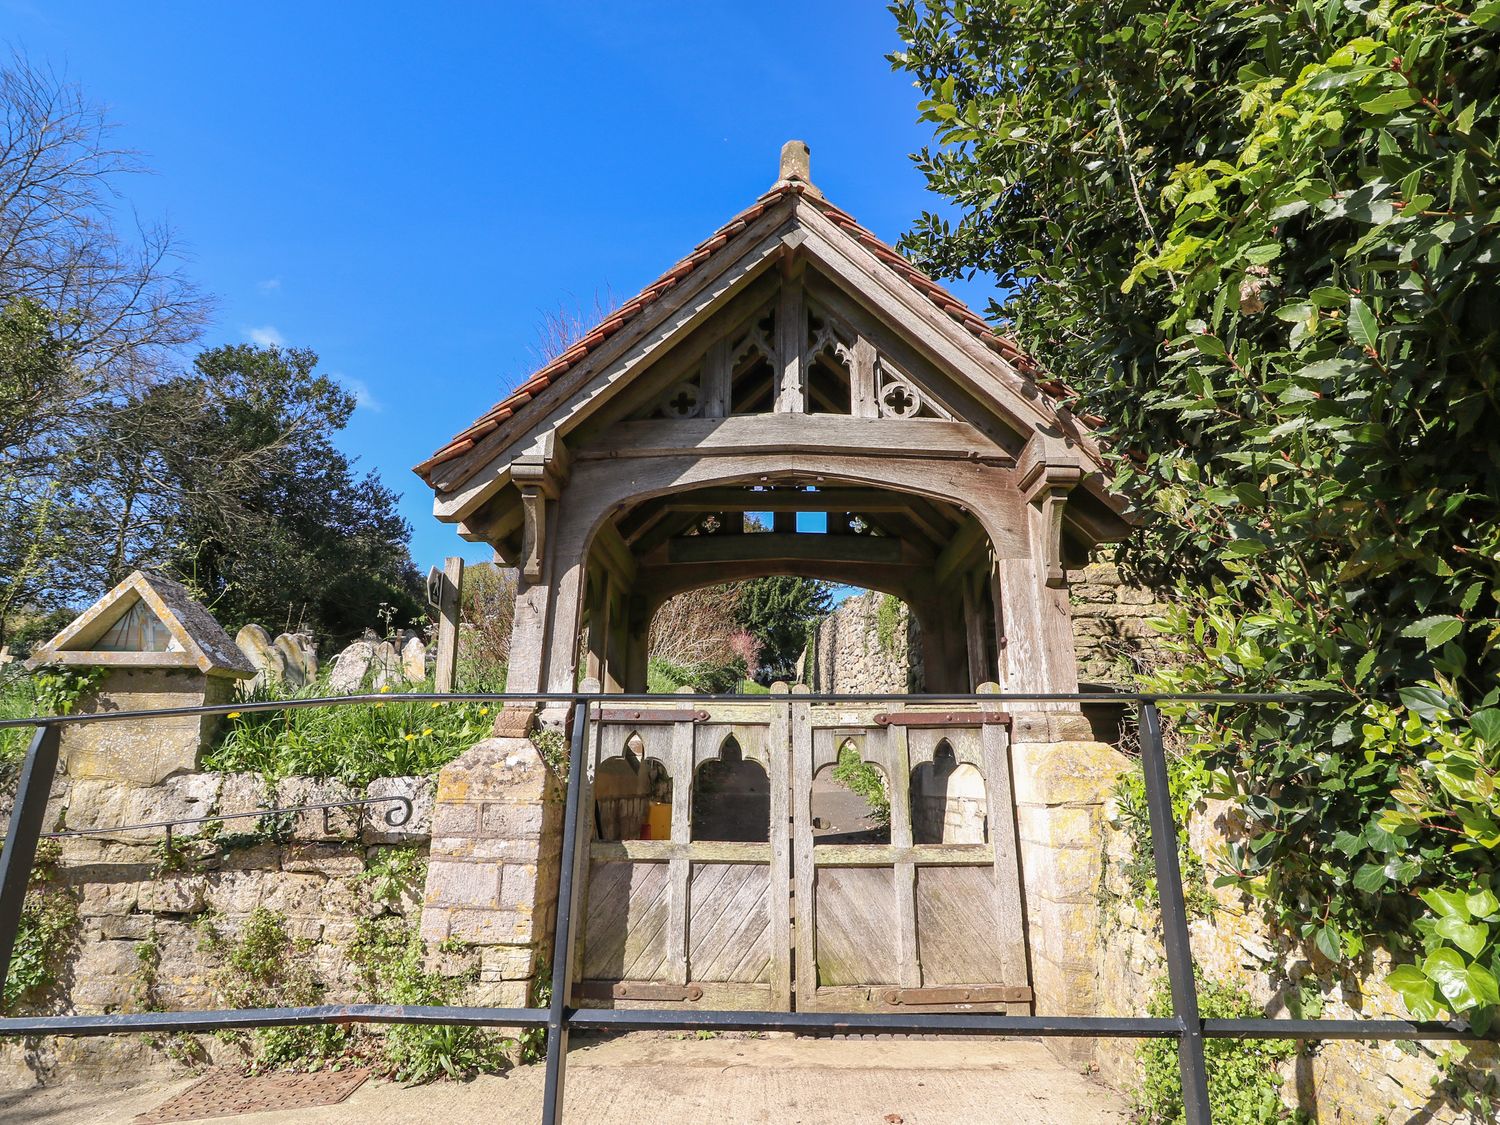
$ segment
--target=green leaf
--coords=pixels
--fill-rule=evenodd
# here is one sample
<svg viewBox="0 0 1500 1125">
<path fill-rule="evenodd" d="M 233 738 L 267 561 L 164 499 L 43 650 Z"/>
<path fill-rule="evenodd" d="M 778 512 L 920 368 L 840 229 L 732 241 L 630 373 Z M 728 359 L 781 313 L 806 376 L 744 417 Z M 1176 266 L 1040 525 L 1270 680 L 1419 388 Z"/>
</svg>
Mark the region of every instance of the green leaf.
<svg viewBox="0 0 1500 1125">
<path fill-rule="evenodd" d="M 1349 301 L 1348 332 L 1351 340 L 1362 347 L 1373 350 L 1377 347 L 1379 332 L 1378 323 L 1373 313 L 1362 299 L 1355 297 Z"/>
<path fill-rule="evenodd" d="M 1461 998 L 1471 996 L 1465 960 L 1453 949 L 1441 948 L 1428 955 L 1422 965 L 1423 971 L 1434 984 L 1439 993 L 1458 1009 Z"/>
<path fill-rule="evenodd" d="M 1466 904 L 1473 918 L 1483 918 L 1494 914 L 1500 910 L 1500 902 L 1492 891 L 1482 888 L 1480 891 L 1470 893 L 1466 899 Z"/>
<path fill-rule="evenodd" d="M 1369 893 L 1378 891 L 1386 886 L 1389 881 L 1385 865 L 1377 863 L 1369 863 L 1360 867 L 1356 872 L 1353 879 L 1353 884 L 1357 889 Z"/>
<path fill-rule="evenodd" d="M 1325 925 L 1318 928 L 1315 935 L 1315 947 L 1330 960 L 1337 962 L 1343 958 L 1343 950 L 1338 929 L 1331 925 Z"/>
<path fill-rule="evenodd" d="M 1450 711 L 1453 705 L 1447 696 L 1437 689 L 1425 686 L 1398 688 L 1398 694 L 1403 705 L 1423 719 L 1434 719 L 1439 713 Z"/>
<path fill-rule="evenodd" d="M 1251 539 L 1238 539 L 1232 541 L 1225 546 L 1222 553 L 1227 558 L 1241 558 L 1257 556 L 1265 552 L 1267 548 L 1266 544 L 1260 541 Z"/>
<path fill-rule="evenodd" d="M 1466 896 L 1460 892 L 1435 889 L 1428 889 L 1421 893 L 1421 899 L 1441 917 L 1448 918 L 1455 918 L 1463 922 L 1468 922 L 1471 916 Z"/>
<path fill-rule="evenodd" d="M 1500 30 L 1500 0 L 1488 0 L 1476 6 L 1469 16 L 1473 23 L 1486 30 Z"/>
<path fill-rule="evenodd" d="M 1350 295 L 1344 289 L 1333 286 L 1316 287 L 1310 292 L 1309 297 L 1313 304 L 1323 308 L 1342 308 L 1348 303 Z"/>
<path fill-rule="evenodd" d="M 1482 924 L 1467 923 L 1456 917 L 1442 917 L 1436 925 L 1435 932 L 1440 936 L 1456 945 L 1472 957 L 1477 957 L 1488 943 L 1489 931 L 1488 927 Z"/>
<path fill-rule="evenodd" d="M 1462 631 L 1463 623 L 1458 617 L 1449 615 L 1440 615 L 1422 618 L 1400 630 L 1403 637 L 1424 639 L 1427 651 L 1438 647 L 1457 636 Z"/>
<path fill-rule="evenodd" d="M 1435 1003 L 1433 984 L 1417 965 L 1398 965 L 1386 978 L 1386 983 L 1399 994 L 1409 1013 L 1417 1020 L 1432 1020 L 1439 1017 L 1442 1009 Z"/>
<path fill-rule="evenodd" d="M 1470 720 L 1470 726 L 1476 736 L 1492 749 L 1500 749 L 1500 709 L 1490 708 L 1475 713 Z"/>
<path fill-rule="evenodd" d="M 1481 964 L 1472 964 L 1467 971 L 1468 986 L 1478 1003 L 1486 1005 L 1500 1003 L 1500 985 L 1493 974 Z"/>
<path fill-rule="evenodd" d="M 1397 111 L 1411 106 L 1419 100 L 1417 93 L 1408 87 L 1383 92 L 1359 103 L 1361 109 L 1373 115 L 1380 115 Z"/>
</svg>

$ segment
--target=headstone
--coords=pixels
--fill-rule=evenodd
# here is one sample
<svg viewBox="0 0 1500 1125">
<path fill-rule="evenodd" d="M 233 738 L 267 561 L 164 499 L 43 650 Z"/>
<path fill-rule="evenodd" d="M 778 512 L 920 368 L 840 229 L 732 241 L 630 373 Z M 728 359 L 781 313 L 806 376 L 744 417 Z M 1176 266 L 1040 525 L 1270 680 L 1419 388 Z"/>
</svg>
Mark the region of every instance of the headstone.
<svg viewBox="0 0 1500 1125">
<path fill-rule="evenodd" d="M 381 641 L 373 647 L 372 658 L 373 677 L 372 686 L 376 691 L 389 687 L 401 679 L 401 659 L 394 645 L 389 641 Z"/>
<path fill-rule="evenodd" d="M 413 636 L 406 642 L 401 651 L 402 668 L 405 678 L 410 681 L 419 681 L 424 679 L 426 675 L 426 647 L 419 637 Z"/>
<path fill-rule="evenodd" d="M 284 682 L 291 687 L 302 687 L 307 681 L 303 657 L 297 640 L 292 635 L 284 633 L 275 638 L 274 646 L 283 658 Z"/>
<path fill-rule="evenodd" d="M 280 682 L 287 680 L 287 668 L 286 655 L 272 640 L 267 630 L 258 624 L 251 623 L 241 628 L 236 635 L 235 642 L 255 670 L 255 675 L 246 688 L 251 691 L 261 688 L 274 681 Z"/>
<path fill-rule="evenodd" d="M 317 653 L 317 644 L 311 633 L 299 631 L 286 633 L 282 635 L 295 645 L 306 683 L 316 682 L 319 667 Z"/>
<path fill-rule="evenodd" d="M 328 686 L 331 694 L 354 694 L 360 692 L 374 655 L 374 645 L 369 640 L 361 639 L 353 642 L 335 658 Z"/>
</svg>

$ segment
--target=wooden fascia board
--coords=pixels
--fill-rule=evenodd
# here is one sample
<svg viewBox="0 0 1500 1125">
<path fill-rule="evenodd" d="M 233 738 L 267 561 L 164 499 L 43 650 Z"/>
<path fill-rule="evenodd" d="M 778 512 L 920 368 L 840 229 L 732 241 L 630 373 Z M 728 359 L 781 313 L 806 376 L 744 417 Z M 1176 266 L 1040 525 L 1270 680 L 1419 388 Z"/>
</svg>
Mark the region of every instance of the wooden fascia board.
<svg viewBox="0 0 1500 1125">
<path fill-rule="evenodd" d="M 701 535 L 678 537 L 667 542 L 664 560 L 657 561 L 655 565 L 691 564 L 713 562 L 765 562 L 822 560 L 892 565 L 917 562 L 907 558 L 901 541 L 892 538 L 863 535 L 831 535 L 811 533 L 769 533 Z"/>
<path fill-rule="evenodd" d="M 603 460 L 637 457 L 739 455 L 760 452 L 841 452 L 858 455 L 976 461 L 1009 467 L 1015 459 L 970 423 L 937 419 L 867 419 L 835 415 L 783 414 L 736 415 L 718 419 L 646 420 L 622 423 L 612 428 L 608 447 L 584 447 L 574 452 L 576 461 Z"/>
<path fill-rule="evenodd" d="M 511 461 L 548 430 L 574 427 L 607 399 L 612 388 L 623 386 L 633 372 L 697 328 L 716 307 L 732 297 L 781 257 L 782 240 L 795 226 L 790 200 L 772 207 L 678 286 L 640 312 L 615 334 L 527 404 L 524 412 L 534 420 L 524 432 L 498 430 L 477 448 L 434 472 L 434 515 L 447 522 L 460 521 L 505 482 Z"/>
<path fill-rule="evenodd" d="M 172 611 L 151 588 L 145 576 L 137 570 L 120 583 L 44 646 L 40 646 L 28 664 L 96 664 L 102 666 L 124 666 L 193 667 L 205 673 L 215 670 L 213 662 Z M 182 649 L 178 652 L 113 653 L 90 649 L 135 603 L 129 596 L 133 593 L 163 623 Z"/>
</svg>

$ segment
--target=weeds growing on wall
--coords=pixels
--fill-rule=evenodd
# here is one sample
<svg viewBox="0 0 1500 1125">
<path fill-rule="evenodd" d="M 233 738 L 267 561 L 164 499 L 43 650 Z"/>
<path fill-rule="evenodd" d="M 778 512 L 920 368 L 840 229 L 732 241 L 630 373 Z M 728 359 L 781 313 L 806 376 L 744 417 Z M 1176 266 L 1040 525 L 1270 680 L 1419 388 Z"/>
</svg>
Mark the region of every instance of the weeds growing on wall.
<svg viewBox="0 0 1500 1125">
<path fill-rule="evenodd" d="M 1302 1113 L 1287 1109 L 1281 1102 L 1279 1064 L 1297 1052 L 1293 1041 L 1210 1039 L 1205 1042 L 1210 1107 L 1215 1125 L 1275 1125 L 1308 1120 Z M 1185 1120 L 1176 1040 L 1172 1039 L 1144 1040 L 1137 1051 L 1142 1068 L 1141 1084 L 1136 1093 L 1136 1120 L 1142 1125 L 1178 1125 Z M 1244 990 L 1232 985 L 1198 980 L 1200 1014 L 1207 1019 L 1261 1018 L 1264 1014 Z M 1148 1000 L 1148 1015 L 1155 1017 L 1170 1017 L 1172 1008 L 1169 985 L 1162 981 Z"/>
<path fill-rule="evenodd" d="M 206 915 L 200 922 L 202 948 L 218 957 L 219 964 L 211 979 L 224 1008 L 249 1008 L 311 1006 L 320 1003 L 325 989 L 307 959 L 314 942 L 289 935 L 286 915 L 259 906 L 247 918 L 236 936 L 224 937 Z M 343 1054 L 349 1039 L 348 1030 L 334 1024 L 309 1027 L 272 1027 L 243 1032 L 219 1032 L 222 1037 L 246 1046 L 252 1070 L 294 1066 L 314 1068 Z"/>
<path fill-rule="evenodd" d="M 33 672 L 22 666 L 0 666 L 0 719 L 71 714 L 82 696 L 98 684 L 104 673 L 103 668 L 44 668 Z M 35 731 L 35 727 L 0 728 L 0 791 L 8 789 Z"/>
<path fill-rule="evenodd" d="M 273 780 L 290 776 L 334 778 L 359 787 L 378 777 L 432 775 L 490 733 L 492 707 L 478 703 L 379 703 L 293 709 L 279 712 L 229 714 L 214 746 L 203 758 L 204 770 L 257 772 Z M 275 685 L 257 690 L 250 698 L 256 700 L 312 698 L 327 692 L 321 684 L 292 690 Z M 432 691 L 431 682 L 408 685 L 412 692 Z"/>
<path fill-rule="evenodd" d="M 1210 790 L 1212 779 L 1199 756 L 1189 753 L 1168 753 L 1168 774 L 1174 824 L 1177 829 L 1179 860 L 1185 904 L 1191 917 L 1210 917 L 1215 907 L 1210 885 L 1210 877 L 1203 860 L 1189 844 L 1188 820 L 1195 805 Z M 1131 854 L 1123 869 L 1131 895 L 1141 910 L 1156 910 L 1159 903 L 1151 829 L 1142 768 L 1138 761 L 1117 780 L 1113 795 L 1121 824 L 1131 843 Z"/>
<path fill-rule="evenodd" d="M 476 974 L 446 975 L 425 968 L 425 944 L 407 920 L 396 915 L 360 920 L 348 955 L 372 1001 L 411 1005 L 441 1005 L 458 1003 Z M 516 1047 L 515 1041 L 481 1028 L 441 1025 L 394 1025 L 383 1031 L 379 1049 L 389 1073 L 395 1080 L 416 1084 L 440 1078 L 463 1079 L 479 1073 L 497 1073 L 509 1066 L 509 1051 Z"/>
<path fill-rule="evenodd" d="M 79 915 L 77 902 L 69 890 L 57 881 L 60 847 L 55 840 L 39 841 L 23 905 L 0 1009 L 9 1014 L 42 1000 L 58 981 L 60 972 L 76 940 Z"/>
</svg>

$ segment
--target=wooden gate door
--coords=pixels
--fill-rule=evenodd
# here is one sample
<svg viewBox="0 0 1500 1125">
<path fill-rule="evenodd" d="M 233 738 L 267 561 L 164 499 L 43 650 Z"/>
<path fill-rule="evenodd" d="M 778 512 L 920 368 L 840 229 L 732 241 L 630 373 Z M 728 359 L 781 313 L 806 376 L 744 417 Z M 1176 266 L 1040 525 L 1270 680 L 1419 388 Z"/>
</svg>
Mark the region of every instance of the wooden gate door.
<svg viewBox="0 0 1500 1125">
<path fill-rule="evenodd" d="M 1006 716 L 974 708 L 808 704 L 793 695 L 791 710 L 796 942 L 796 1005 L 801 1010 L 995 1011 L 1028 1015 L 1032 996 L 1026 955 Z M 811 810 L 813 779 L 819 770 L 836 764 L 845 746 L 882 771 L 890 798 L 890 844 L 817 844 Z"/>
<path fill-rule="evenodd" d="M 706 1008 L 788 1010 L 791 1002 L 791 966 L 789 790 L 789 709 L 784 696 L 750 703 L 697 702 L 685 696 L 648 707 L 603 706 L 591 734 L 591 799 L 582 807 L 594 809 L 576 1002 L 628 1007 L 686 1003 Z M 715 761 L 734 765 L 753 780 L 747 791 L 721 795 L 737 816 L 716 834 L 739 838 L 694 839 L 695 805 L 704 810 L 705 765 Z M 662 832 L 663 809 L 660 775 L 671 777 L 670 832 Z M 715 818 L 701 816 L 703 835 Z M 630 778 L 646 776 L 632 793 Z M 638 838 L 647 832 L 668 839 Z M 657 832 L 651 832 L 654 803 Z"/>
<path fill-rule="evenodd" d="M 763 702 L 700 702 L 684 695 L 649 706 L 602 706 L 590 735 L 590 775 L 583 808 L 592 809 L 586 896 L 574 998 L 580 1004 L 792 1010 L 982 1010 L 1026 1014 L 1031 1003 L 1005 715 L 973 707 L 923 708 L 812 704 L 784 687 Z M 883 773 L 891 799 L 890 844 L 819 844 L 813 827 L 813 778 L 848 746 Z M 705 765 L 754 762 L 762 789 L 716 792 Z M 713 806 L 748 815 L 710 839 Z M 665 777 L 670 777 L 670 818 L 664 817 Z"/>
</svg>

